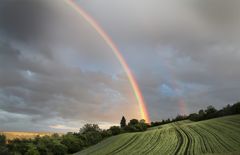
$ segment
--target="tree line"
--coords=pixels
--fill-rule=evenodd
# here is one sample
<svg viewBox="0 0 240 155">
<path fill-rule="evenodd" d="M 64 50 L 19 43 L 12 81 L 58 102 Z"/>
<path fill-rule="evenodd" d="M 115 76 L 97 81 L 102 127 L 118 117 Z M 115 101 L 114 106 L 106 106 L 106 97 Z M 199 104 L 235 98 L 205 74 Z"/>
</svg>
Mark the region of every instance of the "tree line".
<svg viewBox="0 0 240 155">
<path fill-rule="evenodd" d="M 140 120 L 134 119 L 130 120 L 127 124 L 124 116 L 123 116 L 120 123 L 120 126 L 112 126 L 108 129 L 100 129 L 97 124 L 85 124 L 79 131 L 74 133 L 70 132 L 66 134 L 61 136 L 57 134 L 53 134 L 52 136 L 44 136 L 42 137 L 38 136 L 32 139 L 21 139 L 17 138 L 12 140 L 7 140 L 5 135 L 0 135 L 0 155 L 62 155 L 75 153 L 84 149 L 99 142 L 108 137 L 128 132 L 137 132 L 146 131 L 148 127 L 144 120 Z"/>
<path fill-rule="evenodd" d="M 232 105 L 228 105 L 219 110 L 218 110 L 213 106 L 211 105 L 206 108 L 207 109 L 202 109 L 197 112 L 199 113 L 194 113 L 187 115 L 179 115 L 172 119 L 169 119 L 169 118 L 165 120 L 153 122 L 151 122 L 151 127 L 162 125 L 178 121 L 185 120 L 190 119 L 188 120 L 195 121 L 200 121 L 209 119 L 214 118 L 225 116 L 229 115 L 240 114 L 240 102 L 238 102 Z"/>
</svg>

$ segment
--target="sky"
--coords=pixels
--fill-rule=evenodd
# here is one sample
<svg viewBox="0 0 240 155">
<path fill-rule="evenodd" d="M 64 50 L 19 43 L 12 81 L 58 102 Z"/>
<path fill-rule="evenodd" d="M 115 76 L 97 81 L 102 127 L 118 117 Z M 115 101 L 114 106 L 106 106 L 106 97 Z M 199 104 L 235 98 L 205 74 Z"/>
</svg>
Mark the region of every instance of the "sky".
<svg viewBox="0 0 240 155">
<path fill-rule="evenodd" d="M 106 128 L 112 125 L 118 125 L 123 114 L 129 120 L 133 118 L 141 119 L 139 108 L 125 72 L 114 54 L 98 33 L 77 13 L 64 1 L 54 0 L 50 1 L 44 0 L 40 1 L 24 0 L 1 0 L 0 7 L 0 131 L 77 131 L 86 123 L 97 123 L 101 128 Z M 159 121 L 163 119 L 172 118 L 179 114 L 188 114 L 211 105 L 217 108 L 239 101 L 240 83 L 240 43 L 239 27 L 240 23 L 240 2 L 236 0 L 197 0 L 193 1 L 189 0 L 132 0 L 76 0 L 75 2 L 79 5 L 93 18 L 97 21 L 118 47 L 135 76 L 144 97 L 149 114 L 152 121 Z"/>
</svg>

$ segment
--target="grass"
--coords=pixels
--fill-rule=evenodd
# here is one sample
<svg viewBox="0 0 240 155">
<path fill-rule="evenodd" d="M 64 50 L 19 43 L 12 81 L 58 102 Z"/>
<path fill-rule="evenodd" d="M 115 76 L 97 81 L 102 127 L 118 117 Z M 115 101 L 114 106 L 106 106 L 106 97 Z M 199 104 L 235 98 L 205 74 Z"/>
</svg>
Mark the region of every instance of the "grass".
<svg viewBox="0 0 240 155">
<path fill-rule="evenodd" d="M 174 154 L 178 154 L 180 155 L 185 154 L 190 155 L 209 154 L 233 154 L 231 155 L 239 154 L 240 150 L 240 115 L 233 115 L 204 121 L 196 122 L 192 122 L 188 120 L 169 124 L 158 127 L 150 128 L 148 131 L 140 133 L 128 133 L 115 136 L 109 138 L 103 141 L 98 144 L 88 148 L 80 152 L 76 153 L 76 155 L 85 155 L 89 154 L 94 155 L 127 155 L 125 154 L 137 155 L 144 154 L 142 155 L 150 154 L 163 155 Z"/>
</svg>

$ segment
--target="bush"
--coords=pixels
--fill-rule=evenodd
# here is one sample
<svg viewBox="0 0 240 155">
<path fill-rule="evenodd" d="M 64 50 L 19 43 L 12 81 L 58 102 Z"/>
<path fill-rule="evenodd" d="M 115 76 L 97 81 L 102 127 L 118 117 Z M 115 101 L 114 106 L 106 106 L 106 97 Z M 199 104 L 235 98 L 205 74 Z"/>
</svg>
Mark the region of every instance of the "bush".
<svg viewBox="0 0 240 155">
<path fill-rule="evenodd" d="M 15 138 L 17 139 L 10 140 L 8 146 L 9 150 L 13 152 L 15 153 L 13 154 L 19 154 L 17 153 L 24 154 L 28 151 L 29 147 L 29 144 L 33 142 L 32 141 L 27 139 L 21 139 Z"/>
<path fill-rule="evenodd" d="M 2 134 L 0 134 L 0 146 L 5 146 L 6 144 L 6 136 Z"/>
<path fill-rule="evenodd" d="M 112 131 L 108 129 L 109 130 L 102 130 L 101 134 L 102 136 L 102 138 L 106 138 L 112 136 Z"/>
<path fill-rule="evenodd" d="M 62 137 L 62 139 L 61 143 L 67 147 L 68 151 L 68 153 L 74 153 L 79 151 L 83 148 L 83 144 L 81 140 L 81 139 L 78 138 L 74 135 L 70 133 L 67 134 Z"/>
<path fill-rule="evenodd" d="M 145 123 L 145 119 L 144 121 L 143 119 L 139 121 L 136 119 L 132 119 L 124 129 L 124 131 L 131 132 L 135 132 L 146 131 L 148 127 L 149 126 Z"/>
<path fill-rule="evenodd" d="M 131 119 L 129 123 L 128 124 L 130 127 L 132 125 L 133 126 L 138 124 L 140 122 L 136 119 Z"/>
<path fill-rule="evenodd" d="M 64 145 L 56 141 L 55 142 L 53 145 L 52 152 L 54 155 L 65 155 L 67 152 L 67 147 Z"/>
<path fill-rule="evenodd" d="M 80 129 L 80 133 L 84 134 L 88 132 L 101 132 L 101 130 L 97 124 L 86 124 Z"/>
<path fill-rule="evenodd" d="M 189 120 L 194 121 L 199 121 L 200 119 L 198 114 L 194 113 L 189 115 Z"/>
<path fill-rule="evenodd" d="M 146 131 L 148 127 L 146 123 L 142 122 L 140 122 L 139 125 L 139 130 L 142 131 Z"/>
<path fill-rule="evenodd" d="M 129 132 L 137 132 L 137 128 L 135 126 L 131 125 L 127 125 L 124 129 L 124 131 Z"/>
<path fill-rule="evenodd" d="M 85 144 L 88 146 L 95 144 L 96 144 L 103 139 L 101 133 L 96 131 L 90 131 L 92 132 L 88 132 L 84 134 L 83 135 L 84 139 L 85 137 Z"/>
<path fill-rule="evenodd" d="M 121 133 L 121 128 L 118 126 L 111 126 L 109 130 L 111 131 L 112 135 L 117 135 Z"/>
<path fill-rule="evenodd" d="M 31 143 L 29 144 L 28 145 L 28 149 L 26 153 L 23 155 L 40 155 L 39 151 L 38 151 L 36 146 Z"/>
</svg>

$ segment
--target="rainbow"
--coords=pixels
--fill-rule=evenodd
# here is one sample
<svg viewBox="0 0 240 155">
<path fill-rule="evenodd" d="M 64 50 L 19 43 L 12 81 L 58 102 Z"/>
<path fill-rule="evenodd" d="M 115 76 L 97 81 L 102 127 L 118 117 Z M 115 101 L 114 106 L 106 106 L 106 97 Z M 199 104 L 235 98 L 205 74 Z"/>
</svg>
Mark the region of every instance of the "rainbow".
<svg viewBox="0 0 240 155">
<path fill-rule="evenodd" d="M 144 98 L 139 87 L 135 78 L 132 72 L 121 53 L 115 44 L 109 36 L 94 19 L 77 4 L 73 1 L 75 0 L 65 0 L 66 3 L 71 7 L 82 17 L 94 28 L 106 43 L 111 49 L 112 50 L 119 61 L 125 72 L 131 85 L 133 91 L 137 101 L 142 119 L 149 123 L 150 121 L 150 120 L 147 108 L 145 103 Z"/>
</svg>

